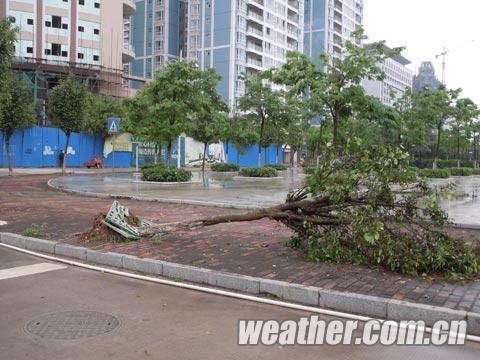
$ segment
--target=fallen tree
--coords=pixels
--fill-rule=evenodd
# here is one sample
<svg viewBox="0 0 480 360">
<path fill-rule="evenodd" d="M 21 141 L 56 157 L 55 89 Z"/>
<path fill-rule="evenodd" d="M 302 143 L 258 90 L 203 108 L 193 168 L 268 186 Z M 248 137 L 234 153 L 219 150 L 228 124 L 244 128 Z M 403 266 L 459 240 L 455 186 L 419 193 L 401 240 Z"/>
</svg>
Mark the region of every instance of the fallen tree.
<svg viewBox="0 0 480 360">
<path fill-rule="evenodd" d="M 464 241 L 452 238 L 444 231 L 449 218 L 438 204 L 439 191 L 433 189 L 409 165 L 409 156 L 400 149 L 387 146 L 376 146 L 365 149 L 358 142 L 350 142 L 340 157 L 331 152 L 326 153 L 317 171 L 309 177 L 305 188 L 291 192 L 284 204 L 241 214 L 233 214 L 173 223 L 153 224 L 140 230 L 142 237 L 148 237 L 224 223 L 247 222 L 266 218 L 281 222 L 295 233 L 290 242 L 291 246 L 304 249 L 312 261 L 329 261 L 380 266 L 393 271 L 412 275 L 425 274 L 445 274 L 453 277 L 472 276 L 479 272 L 479 259 Z M 448 186 L 441 191 L 449 191 Z"/>
</svg>

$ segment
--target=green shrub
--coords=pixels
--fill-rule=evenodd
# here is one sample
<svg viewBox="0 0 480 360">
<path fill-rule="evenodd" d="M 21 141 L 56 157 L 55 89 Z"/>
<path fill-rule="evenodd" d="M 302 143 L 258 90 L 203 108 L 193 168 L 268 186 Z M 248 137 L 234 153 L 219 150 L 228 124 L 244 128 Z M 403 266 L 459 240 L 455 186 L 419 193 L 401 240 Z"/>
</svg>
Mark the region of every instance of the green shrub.
<svg viewBox="0 0 480 360">
<path fill-rule="evenodd" d="M 166 182 L 186 182 L 190 181 L 192 177 L 192 173 L 184 169 L 173 168 L 169 168 L 162 166 L 156 167 L 142 168 L 143 181 Z"/>
<path fill-rule="evenodd" d="M 240 168 L 239 165 L 235 164 L 225 163 L 216 163 L 211 165 L 211 170 L 217 172 L 234 172 L 239 171 Z"/>
<path fill-rule="evenodd" d="M 447 178 L 451 176 L 452 175 L 449 169 L 421 169 L 420 168 L 419 173 L 422 177 L 429 178 Z"/>
<path fill-rule="evenodd" d="M 472 175 L 480 175 L 480 168 L 473 168 L 471 169 L 472 171 Z"/>
<path fill-rule="evenodd" d="M 288 170 L 288 166 L 285 164 L 267 164 L 263 166 L 266 167 L 272 168 L 278 171 L 283 171 Z"/>
<path fill-rule="evenodd" d="M 450 172 L 452 176 L 470 176 L 474 174 L 473 169 L 469 168 L 454 168 L 456 167 L 448 169 Z"/>
<path fill-rule="evenodd" d="M 431 159 L 415 159 L 417 160 L 413 161 L 411 165 L 420 169 L 432 169 L 433 165 L 433 160 Z M 457 160 L 438 160 L 437 164 L 437 168 L 441 169 L 456 168 L 458 164 Z M 467 168 L 473 168 L 474 166 L 474 162 L 472 161 L 460 161 L 460 167 Z"/>
<path fill-rule="evenodd" d="M 165 166 L 165 164 L 160 163 L 156 164 L 154 163 L 148 163 L 150 164 L 146 164 L 141 167 L 141 170 L 155 168 L 164 168 Z"/>
<path fill-rule="evenodd" d="M 45 238 L 47 234 L 46 233 L 47 224 L 45 223 L 40 224 L 36 223 L 33 223 L 23 231 L 22 234 L 24 236 L 30 237 Z"/>
<path fill-rule="evenodd" d="M 275 177 L 277 176 L 277 172 L 274 168 L 270 167 L 264 167 L 262 168 L 242 168 L 240 171 L 240 175 L 246 177 L 262 177 L 266 178 L 271 177 Z"/>
<path fill-rule="evenodd" d="M 316 166 L 307 166 L 303 168 L 303 172 L 308 175 L 313 175 L 315 172 L 317 168 Z"/>
</svg>

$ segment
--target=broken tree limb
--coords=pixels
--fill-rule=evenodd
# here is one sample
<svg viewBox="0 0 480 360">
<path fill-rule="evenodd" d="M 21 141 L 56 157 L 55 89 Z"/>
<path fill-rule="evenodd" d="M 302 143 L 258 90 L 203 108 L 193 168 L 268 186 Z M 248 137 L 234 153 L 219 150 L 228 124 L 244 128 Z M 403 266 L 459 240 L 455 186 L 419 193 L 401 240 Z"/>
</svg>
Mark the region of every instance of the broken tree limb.
<svg viewBox="0 0 480 360">
<path fill-rule="evenodd" d="M 161 224 L 154 224 L 139 231 L 142 236 L 147 237 L 184 230 L 188 230 L 225 223 L 240 222 L 247 222 L 264 219 L 266 218 L 280 222 L 295 231 L 299 231 L 303 226 L 305 221 L 315 226 L 331 226 L 348 225 L 348 221 L 336 218 L 334 214 L 330 202 L 327 198 L 321 197 L 306 199 L 306 194 L 304 188 L 291 193 L 284 204 L 268 208 L 253 211 L 241 214 L 235 214 L 223 215 L 200 219 Z"/>
</svg>

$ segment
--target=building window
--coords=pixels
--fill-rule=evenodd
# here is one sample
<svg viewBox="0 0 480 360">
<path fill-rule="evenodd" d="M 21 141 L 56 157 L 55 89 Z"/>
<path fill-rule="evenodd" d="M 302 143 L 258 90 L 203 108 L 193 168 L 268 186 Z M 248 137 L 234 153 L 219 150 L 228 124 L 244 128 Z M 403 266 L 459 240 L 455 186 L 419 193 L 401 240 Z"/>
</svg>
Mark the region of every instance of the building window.
<svg viewBox="0 0 480 360">
<path fill-rule="evenodd" d="M 51 22 L 49 21 L 45 21 L 45 27 L 51 27 Z"/>
<path fill-rule="evenodd" d="M 79 58 L 77 59 L 84 59 L 84 54 L 82 53 L 78 53 L 77 57 Z"/>
<path fill-rule="evenodd" d="M 51 50 L 49 49 L 45 49 L 45 55 L 51 55 Z"/>
<path fill-rule="evenodd" d="M 62 29 L 68 30 L 68 24 L 62 24 Z"/>
<path fill-rule="evenodd" d="M 95 1 L 94 6 L 95 8 L 99 9 L 100 7 L 100 3 L 96 2 Z"/>
<path fill-rule="evenodd" d="M 85 5 L 85 1 L 83 0 L 79 0 L 79 5 Z"/>
<path fill-rule="evenodd" d="M 94 33 L 95 35 L 99 35 L 100 33 L 99 29 L 94 29 Z"/>
<path fill-rule="evenodd" d="M 93 55 L 93 60 L 95 61 L 99 61 L 99 55 Z"/>
<path fill-rule="evenodd" d="M 32 54 L 33 54 L 33 47 L 27 47 L 27 53 Z"/>
<path fill-rule="evenodd" d="M 16 23 L 16 18 L 12 16 L 11 17 L 10 15 L 9 20 L 11 23 Z"/>
<path fill-rule="evenodd" d="M 32 19 L 27 19 L 27 24 L 29 25 L 33 25 L 34 24 L 34 20 Z"/>
<path fill-rule="evenodd" d="M 84 32 L 84 27 L 82 26 L 78 26 L 78 32 Z"/>
<path fill-rule="evenodd" d="M 51 54 L 54 56 L 60 56 L 61 54 L 61 44 L 53 43 L 52 42 L 52 47 Z"/>
<path fill-rule="evenodd" d="M 68 52 L 66 51 L 62 51 L 61 53 L 62 55 L 60 56 L 64 57 L 68 57 Z"/>
<path fill-rule="evenodd" d="M 51 26 L 54 28 L 61 28 L 62 26 L 61 21 L 61 17 L 59 16 L 52 16 L 52 21 Z"/>
</svg>

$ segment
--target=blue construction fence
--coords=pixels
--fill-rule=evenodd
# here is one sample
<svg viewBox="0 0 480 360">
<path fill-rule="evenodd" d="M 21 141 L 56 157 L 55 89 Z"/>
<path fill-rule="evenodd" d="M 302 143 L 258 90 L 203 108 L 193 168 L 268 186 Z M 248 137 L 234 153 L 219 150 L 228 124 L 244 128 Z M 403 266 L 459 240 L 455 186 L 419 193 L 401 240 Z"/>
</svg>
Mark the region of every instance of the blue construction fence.
<svg viewBox="0 0 480 360">
<path fill-rule="evenodd" d="M 11 152 L 14 167 L 27 168 L 37 168 L 60 167 L 60 152 L 65 149 L 66 137 L 63 131 L 57 128 L 45 127 L 33 127 L 16 131 L 10 140 Z M 70 139 L 70 151 L 68 157 L 68 167 L 83 167 L 85 162 L 96 156 L 103 158 L 105 167 L 113 167 L 113 156 L 111 152 L 107 157 L 103 156 L 105 138 L 101 135 L 94 135 L 86 133 L 72 133 Z M 155 157 L 155 146 L 150 144 L 144 144 L 132 143 L 132 151 L 115 151 L 115 167 L 134 167 L 136 163 L 136 148 L 139 147 L 139 166 L 153 162 Z M 258 146 L 254 145 L 242 148 L 240 151 L 229 143 L 225 143 L 226 162 L 237 164 L 241 166 L 257 166 Z M 281 146 L 272 146 L 262 149 L 262 164 L 283 163 L 283 154 Z M 4 138 L 0 132 L 0 167 L 8 167 Z M 180 146 L 180 165 L 185 167 L 185 139 L 181 137 Z M 172 145 L 172 152 L 171 161 L 172 165 L 177 164 L 178 144 L 176 140 Z M 158 161 L 166 162 L 166 147 L 162 147 Z"/>
<path fill-rule="evenodd" d="M 245 147 L 239 150 L 236 147 L 229 143 L 225 143 L 224 146 L 227 162 L 230 163 L 239 165 L 242 167 L 256 167 L 258 162 L 258 145 L 253 145 Z M 261 149 L 261 165 L 272 164 L 279 164 L 283 163 L 283 153 L 282 146 L 271 145 L 270 147 L 265 147 Z"/>
<path fill-rule="evenodd" d="M 16 131 L 11 139 L 11 152 L 14 167 L 36 168 L 55 167 L 60 167 L 60 152 L 65 149 L 66 140 L 66 136 L 63 131 L 57 128 L 43 127 L 34 127 Z M 103 155 L 104 143 L 103 136 L 84 133 L 72 133 L 70 139 L 70 150 L 67 163 L 69 167 L 83 167 L 84 163 L 96 156 L 101 157 L 104 161 L 106 167 L 112 167 L 113 157 L 111 152 L 106 159 Z M 132 152 L 115 152 L 115 167 L 130 167 L 132 164 Z M 8 165 L 4 139 L 0 132 L 0 167 L 7 167 Z"/>
</svg>

